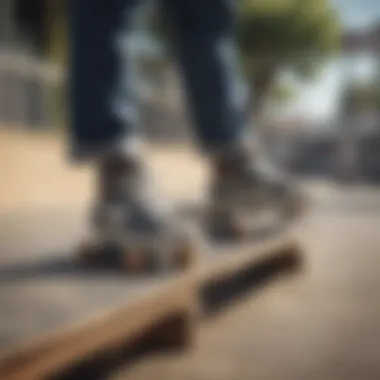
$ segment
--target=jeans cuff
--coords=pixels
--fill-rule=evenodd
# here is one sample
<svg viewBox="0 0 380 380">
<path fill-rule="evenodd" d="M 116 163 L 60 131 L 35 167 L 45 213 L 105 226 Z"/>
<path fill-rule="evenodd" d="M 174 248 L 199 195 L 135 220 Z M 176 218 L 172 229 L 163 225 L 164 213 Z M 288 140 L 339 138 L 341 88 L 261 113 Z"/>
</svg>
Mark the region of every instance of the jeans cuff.
<svg viewBox="0 0 380 380">
<path fill-rule="evenodd" d="M 226 141 L 216 143 L 218 144 L 213 143 L 205 144 L 203 150 L 207 156 L 216 157 L 238 151 L 247 150 L 251 151 L 258 149 L 259 142 L 258 136 L 251 131 L 245 131 L 238 135 L 233 139 Z"/>
<path fill-rule="evenodd" d="M 79 142 L 73 142 L 70 144 L 69 153 L 70 159 L 73 163 L 78 164 L 101 160 L 105 157 L 121 153 L 131 155 L 137 154 L 142 149 L 142 138 L 135 136 L 128 136 L 128 137 L 113 139 L 115 140 L 87 143 Z"/>
</svg>

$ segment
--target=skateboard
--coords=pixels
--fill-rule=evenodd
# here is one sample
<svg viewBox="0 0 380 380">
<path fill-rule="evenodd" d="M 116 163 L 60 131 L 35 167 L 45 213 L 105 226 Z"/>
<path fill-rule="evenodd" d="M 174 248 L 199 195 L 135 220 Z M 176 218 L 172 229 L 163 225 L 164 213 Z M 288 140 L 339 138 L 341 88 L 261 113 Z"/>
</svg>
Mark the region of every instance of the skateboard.
<svg viewBox="0 0 380 380">
<path fill-rule="evenodd" d="M 301 255 L 300 246 L 290 230 L 243 242 L 220 242 L 204 237 L 198 247 L 200 259 L 196 265 L 169 275 L 151 274 L 134 276 L 101 267 L 97 268 L 78 265 L 73 258 L 72 246 L 68 243 L 82 234 L 79 224 L 80 217 L 74 213 L 65 218 L 60 209 L 56 215 L 48 215 L 42 218 L 39 214 L 0 222 L 2 234 L 2 255 L 0 259 L 0 311 L 0 378 L 6 380 L 44 379 L 78 365 L 99 351 L 118 352 L 117 347 L 143 342 L 184 349 L 192 343 L 204 304 L 203 293 L 209 294 L 213 284 L 229 279 L 251 267 L 256 268 L 269 261 L 280 261 L 293 268 L 299 265 Z M 33 243 L 28 245 L 22 244 L 25 240 Z"/>
</svg>

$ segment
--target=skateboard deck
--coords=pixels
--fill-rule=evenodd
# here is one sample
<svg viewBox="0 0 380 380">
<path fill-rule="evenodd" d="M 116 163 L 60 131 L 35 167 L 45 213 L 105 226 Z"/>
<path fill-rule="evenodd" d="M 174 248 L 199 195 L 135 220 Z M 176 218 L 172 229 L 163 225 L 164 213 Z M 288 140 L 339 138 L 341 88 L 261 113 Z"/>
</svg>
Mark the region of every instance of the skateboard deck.
<svg viewBox="0 0 380 380">
<path fill-rule="evenodd" d="M 74 258 L 72 242 L 78 241 L 82 235 L 82 213 L 63 210 L 44 212 L 39 210 L 0 217 L 0 239 L 1 243 L 0 262 L 0 376 L 1 380 L 14 379 L 39 379 L 58 372 L 88 356 L 105 349 L 115 347 L 120 341 L 133 340 L 165 319 L 180 322 L 167 325 L 163 338 L 175 335 L 178 344 L 188 343 L 192 333 L 190 321 L 196 308 L 200 289 L 210 282 L 230 276 L 264 259 L 280 257 L 293 260 L 298 248 L 292 233 L 287 231 L 251 242 L 218 244 L 204 239 L 199 247 L 202 258 L 193 268 L 167 276 L 147 274 L 131 275 L 120 272 L 81 267 Z M 172 316 L 182 316 L 176 319 Z"/>
</svg>

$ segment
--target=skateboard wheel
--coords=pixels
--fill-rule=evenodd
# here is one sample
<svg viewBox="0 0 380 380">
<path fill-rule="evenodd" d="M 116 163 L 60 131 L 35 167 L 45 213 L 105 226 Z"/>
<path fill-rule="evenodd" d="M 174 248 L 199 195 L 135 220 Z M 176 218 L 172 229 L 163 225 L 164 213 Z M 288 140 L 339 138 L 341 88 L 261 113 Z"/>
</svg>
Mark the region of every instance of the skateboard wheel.
<svg viewBox="0 0 380 380">
<path fill-rule="evenodd" d="M 142 250 L 131 250 L 125 249 L 122 253 L 122 269 L 126 271 L 133 272 L 139 272 L 143 270 L 146 266 L 147 260 Z"/>
<path fill-rule="evenodd" d="M 97 257 L 99 253 L 99 248 L 96 243 L 92 242 L 86 242 L 81 244 L 78 250 L 78 258 L 81 263 L 88 264 L 92 263 Z"/>
<path fill-rule="evenodd" d="M 300 246 L 298 244 L 294 243 L 294 245 L 292 245 L 287 248 L 282 252 L 281 257 L 282 260 L 284 264 L 291 272 L 296 271 L 302 266 L 303 260 L 302 250 Z"/>
<path fill-rule="evenodd" d="M 184 269 L 189 267 L 194 263 L 195 259 L 195 253 L 193 245 L 189 243 L 187 243 L 178 251 L 175 259 L 175 263 L 177 268 Z"/>
</svg>

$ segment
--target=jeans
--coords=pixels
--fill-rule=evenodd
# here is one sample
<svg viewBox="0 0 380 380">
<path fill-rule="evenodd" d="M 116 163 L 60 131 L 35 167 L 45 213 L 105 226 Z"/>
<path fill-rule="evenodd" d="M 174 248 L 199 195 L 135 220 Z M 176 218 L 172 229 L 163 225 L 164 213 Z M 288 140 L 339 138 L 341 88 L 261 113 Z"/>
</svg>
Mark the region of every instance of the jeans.
<svg viewBox="0 0 380 380">
<path fill-rule="evenodd" d="M 139 135 L 138 100 L 138 78 L 136 74 L 134 44 L 138 21 L 138 16 L 145 2 L 144 0 L 70 0 L 69 13 L 70 56 L 69 61 L 69 100 L 71 135 L 74 155 L 85 158 L 116 147 L 134 140 Z M 181 70 L 189 108 L 200 146 L 206 150 L 220 149 L 233 144 L 240 140 L 247 126 L 247 91 L 240 75 L 236 39 L 236 0 L 158 0 L 174 32 L 174 48 Z"/>
</svg>

